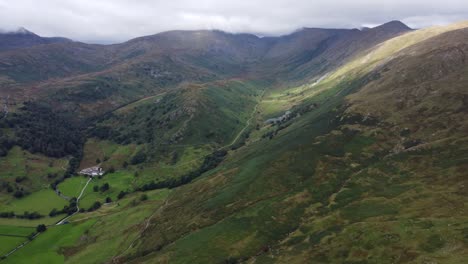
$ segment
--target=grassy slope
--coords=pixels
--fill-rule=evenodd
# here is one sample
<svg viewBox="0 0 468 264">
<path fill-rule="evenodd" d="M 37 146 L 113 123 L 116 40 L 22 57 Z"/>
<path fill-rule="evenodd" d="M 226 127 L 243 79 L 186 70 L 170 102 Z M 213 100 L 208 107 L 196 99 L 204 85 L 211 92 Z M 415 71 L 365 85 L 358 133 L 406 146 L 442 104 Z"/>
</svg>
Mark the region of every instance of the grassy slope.
<svg viewBox="0 0 468 264">
<path fill-rule="evenodd" d="M 16 189 L 22 188 L 31 194 L 19 200 L 14 198 L 12 193 L 8 193 L 5 189 L 0 194 L 0 211 L 12 210 L 17 213 L 21 214 L 25 211 L 34 212 L 38 204 L 42 213 L 48 214 L 47 207 L 49 206 L 43 201 L 49 201 L 56 204 L 61 203 L 61 199 L 54 195 L 52 191 L 46 190 L 51 182 L 55 180 L 55 177 L 49 178 L 48 174 L 59 177 L 63 174 L 68 163 L 67 158 L 59 159 L 49 158 L 39 154 L 32 154 L 18 147 L 14 147 L 9 151 L 7 156 L 0 158 L 0 178 L 2 182 L 8 183 Z M 27 177 L 19 183 L 14 180 L 21 177 Z M 33 205 L 28 205 L 29 201 L 36 201 Z M 34 196 L 32 199 L 28 196 Z"/>
<path fill-rule="evenodd" d="M 89 139 L 85 146 L 83 159 L 81 167 L 94 165 L 98 157 L 105 169 L 111 166 L 120 170 L 133 174 L 139 173 L 135 181 L 139 186 L 151 180 L 162 180 L 172 177 L 178 177 L 192 170 L 201 164 L 204 156 L 210 153 L 215 149 L 230 144 L 244 127 L 260 95 L 259 88 L 263 84 L 238 80 L 209 83 L 204 85 L 189 85 L 184 88 L 158 96 L 153 96 L 121 108 L 108 117 L 98 123 L 97 128 L 109 131 L 110 140 Z M 148 157 L 146 162 L 139 165 L 123 168 L 123 162 L 131 163 L 131 158 L 140 150 L 146 151 Z M 123 139 L 128 145 L 114 144 Z"/>
<path fill-rule="evenodd" d="M 366 120 L 359 110 L 377 107 L 368 103 L 366 91 L 394 78 L 381 71 L 379 80 L 369 79 L 358 86 L 364 88 L 349 98 L 354 105 L 347 109 L 341 121 L 329 123 L 342 111 L 330 112 L 346 94 L 341 92 L 321 103 L 319 108 L 304 115 L 266 144 L 262 141 L 253 143 L 242 151 L 235 152 L 224 165 L 193 184 L 182 187 L 169 199 L 167 208 L 153 220 L 152 229 L 147 232 L 139 245 L 139 252 L 130 258 L 146 255 L 142 260 L 184 263 L 189 259 L 195 263 L 216 262 L 239 259 L 260 263 L 273 261 L 299 263 L 312 260 L 324 263 L 350 261 L 361 261 L 375 263 L 439 260 L 449 263 L 457 263 L 466 257 L 466 214 L 464 210 L 463 181 L 464 140 L 458 136 L 456 141 L 448 146 L 436 141 L 428 148 L 394 152 L 402 141 L 399 133 L 406 123 L 391 123 L 394 114 L 390 107 L 386 115 L 379 115 L 376 123 Z M 338 77 L 347 75 L 350 80 L 375 68 L 377 62 L 371 54 L 367 64 L 346 66 L 323 81 L 324 92 L 333 93 L 328 87 L 340 90 L 353 84 Z M 380 46 L 377 51 L 402 43 L 389 53 L 399 57 L 411 38 L 416 40 L 412 43 L 425 40 L 429 33 L 436 35 L 456 28 L 451 26 L 410 33 Z M 446 101 L 423 96 L 420 101 L 428 100 L 440 108 Z M 429 39 L 421 45 L 438 47 L 437 39 Z M 425 61 L 427 54 L 415 55 L 414 61 Z M 403 64 L 401 68 L 410 71 L 416 68 L 410 64 Z M 437 70 L 437 63 L 425 70 Z M 452 81 L 459 80 L 456 74 L 450 77 Z M 448 116 L 455 118 L 458 114 L 454 111 Z M 433 53 L 444 53 L 436 48 Z M 161 247 L 160 251 L 146 254 Z M 328 82 L 336 85 L 325 86 Z M 435 111 L 428 116 L 439 114 Z M 464 72 L 459 67 L 456 72 Z M 446 89 L 443 85 L 436 89 Z M 407 80 L 404 84 L 411 87 Z"/>
<path fill-rule="evenodd" d="M 49 226 L 47 231 L 40 235 L 23 249 L 6 259 L 4 263 L 28 263 L 33 258 L 38 261 L 46 261 L 49 263 L 62 263 L 66 260 L 71 263 L 99 263 L 110 258 L 118 252 L 126 250 L 133 239 L 137 237 L 139 229 L 143 227 L 139 224 L 161 205 L 161 200 L 167 196 L 168 191 L 162 190 L 147 192 L 148 200 L 144 201 L 139 200 L 141 193 L 136 193 L 127 197 L 116 204 L 104 207 L 95 212 L 77 215 L 69 221 L 73 223 L 59 226 Z"/>
<path fill-rule="evenodd" d="M 31 212 L 36 211 L 42 215 L 48 215 L 52 208 L 62 209 L 68 202 L 57 195 L 53 190 L 49 189 L 43 189 L 25 197 L 20 199 L 15 199 L 11 201 L 11 202 L 0 207 L 0 211 L 5 212 L 12 211 L 16 213 L 21 214 L 26 211 Z"/>
<path fill-rule="evenodd" d="M 379 62 L 393 54 L 397 59 L 405 56 L 397 52 L 412 44 L 454 28 L 450 26 L 405 35 L 382 45 L 367 58 L 356 60 L 322 81 L 319 85 L 295 88 L 285 93 L 270 96 L 270 101 L 280 98 L 288 106 L 262 112 L 264 117 L 274 116 L 292 106 L 301 107 L 317 103 L 318 107 L 289 122 L 290 126 L 279 131 L 272 140 L 260 139 L 260 133 L 251 141 L 250 145 L 233 152 L 222 166 L 194 183 L 181 187 L 171 194 L 166 205 L 157 212 L 136 248 L 125 252 L 125 244 L 106 243 L 106 233 L 96 233 L 97 245 L 90 239 L 67 251 L 68 260 L 77 261 L 82 256 L 96 256 L 87 260 L 101 261 L 122 252 L 138 261 L 184 263 L 190 260 L 195 263 L 217 262 L 241 259 L 258 263 L 282 262 L 301 263 L 312 260 L 325 263 L 360 262 L 382 263 L 435 260 L 458 263 L 466 257 L 466 216 L 464 212 L 463 181 L 465 141 L 460 134 L 446 146 L 443 136 L 434 141 L 424 136 L 425 127 L 417 127 L 415 137 L 430 142 L 430 148 L 401 151 L 402 140 L 400 133 L 409 119 L 395 117 L 389 104 L 376 117 L 378 122 L 367 122 L 362 116 L 379 106 L 370 104 L 367 96 L 380 93 L 371 92 L 374 87 L 385 87 L 385 80 L 393 80 L 398 71 L 387 73 L 379 67 Z M 376 69 L 380 72 L 381 80 L 352 81 Z M 450 79 L 440 79 L 436 89 L 442 89 L 447 80 L 457 83 L 463 75 L 449 74 Z M 344 111 L 339 106 L 347 94 L 361 88 L 359 92 L 347 98 L 347 102 L 353 104 Z M 422 96 L 435 107 L 441 107 L 441 101 Z M 107 219 L 114 224 L 123 218 L 112 213 Z M 428 54 L 416 54 L 414 62 L 421 61 Z M 133 224 L 142 223 L 143 215 L 130 220 Z M 72 245 L 60 240 L 51 244 L 62 246 Z M 403 116 L 407 118 L 415 110 L 408 108 Z M 407 63 L 402 69 L 411 70 L 415 66 Z M 454 110 L 449 116 L 461 122 Z M 447 132 L 457 131 L 446 123 Z M 111 235 L 121 239 L 126 236 L 119 233 Z M 103 227 L 107 226 L 106 217 L 101 217 Z M 427 113 L 428 117 L 436 116 L 437 111 Z M 105 213 L 105 208 L 90 215 Z M 133 213 L 133 208 L 120 214 Z M 394 96 L 389 102 L 395 102 L 398 97 Z M 130 232 L 136 238 L 137 230 Z M 345 117 L 338 122 L 336 116 Z M 274 128 L 266 127 L 261 129 L 265 131 Z M 97 254 L 98 248 L 106 248 Z"/>
</svg>

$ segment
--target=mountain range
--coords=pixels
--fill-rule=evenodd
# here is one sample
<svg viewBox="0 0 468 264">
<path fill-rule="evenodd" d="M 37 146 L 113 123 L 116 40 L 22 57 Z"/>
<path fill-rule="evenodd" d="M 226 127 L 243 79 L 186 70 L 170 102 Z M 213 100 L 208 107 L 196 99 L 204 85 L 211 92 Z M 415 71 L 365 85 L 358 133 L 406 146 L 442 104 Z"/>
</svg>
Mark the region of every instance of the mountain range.
<svg viewBox="0 0 468 264">
<path fill-rule="evenodd" d="M 304 28 L 288 35 L 273 37 L 228 33 L 216 30 L 170 31 L 110 45 L 87 44 L 62 38 L 43 38 L 26 30 L 0 34 L 0 96 L 3 114 L 0 122 L 0 244 L 9 245 L 1 252 L 4 263 L 28 263 L 33 258 L 55 263 L 444 263 L 462 263 L 468 255 L 468 227 L 466 206 L 468 127 L 465 116 L 468 109 L 467 72 L 468 22 L 415 30 L 396 20 L 373 28 L 353 29 Z M 106 174 L 94 177 L 79 175 L 80 170 L 95 166 L 102 168 Z M 23 243 L 27 227 L 33 233 L 25 246 L 15 251 L 15 247 Z"/>
</svg>

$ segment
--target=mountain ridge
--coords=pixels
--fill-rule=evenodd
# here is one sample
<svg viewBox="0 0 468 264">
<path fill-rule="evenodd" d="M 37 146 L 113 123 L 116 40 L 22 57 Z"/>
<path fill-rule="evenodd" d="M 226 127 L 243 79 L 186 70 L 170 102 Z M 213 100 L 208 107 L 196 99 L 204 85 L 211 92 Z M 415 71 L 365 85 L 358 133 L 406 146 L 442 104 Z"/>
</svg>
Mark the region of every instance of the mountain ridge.
<svg viewBox="0 0 468 264">
<path fill-rule="evenodd" d="M 59 43 L 29 48 L 20 53 L 0 52 L 0 81 L 7 79 L 0 88 L 6 113 L 0 120 L 0 214 L 0 221 L 12 232 L 22 226 L 49 225 L 33 241 L 5 259 L 5 263 L 23 263 L 41 257 L 69 263 L 336 263 L 463 263 L 468 256 L 468 214 L 466 210 L 468 143 L 467 132 L 468 86 L 468 25 L 467 21 L 413 31 L 396 21 L 372 29 L 352 30 L 308 29 L 279 39 L 261 38 L 251 35 L 236 36 L 212 31 L 176 31 L 123 45 L 91 46 L 80 43 Z M 100 165 L 107 174 L 89 180 L 90 186 L 82 191 L 86 178 L 74 174 L 82 169 Z M 84 194 L 78 204 L 72 199 L 68 205 L 54 190 L 66 197 L 76 196 L 77 189 Z M 69 224 L 53 226 L 60 219 L 71 213 L 76 206 L 83 209 L 68 219 Z M 36 70 L 36 59 L 42 63 L 42 75 L 28 78 L 24 74 Z M 28 95 L 15 97 L 14 91 Z M 51 66 L 62 63 L 56 70 Z M 52 48 L 57 57 L 50 56 Z"/>
</svg>

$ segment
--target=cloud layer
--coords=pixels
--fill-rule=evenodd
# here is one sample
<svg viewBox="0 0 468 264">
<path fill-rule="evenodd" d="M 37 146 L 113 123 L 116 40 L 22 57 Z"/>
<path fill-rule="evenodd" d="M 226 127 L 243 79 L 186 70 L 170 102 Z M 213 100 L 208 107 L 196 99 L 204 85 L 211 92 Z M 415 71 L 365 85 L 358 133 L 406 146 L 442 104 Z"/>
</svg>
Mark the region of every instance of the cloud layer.
<svg viewBox="0 0 468 264">
<path fill-rule="evenodd" d="M 121 42 L 131 38 L 176 29 L 219 29 L 231 32 L 244 32 L 262 35 L 276 35 L 285 34 L 302 27 L 348 28 L 377 25 L 392 20 L 400 20 L 416 28 L 468 19 L 468 0 L 355 0 L 350 1 L 346 0 L 238 0 L 234 1 L 216 0 L 59 0 L 0 0 L 0 29 L 12 30 L 22 26 L 40 35 L 47 36 L 62 36 L 86 42 L 105 43 Z"/>
</svg>

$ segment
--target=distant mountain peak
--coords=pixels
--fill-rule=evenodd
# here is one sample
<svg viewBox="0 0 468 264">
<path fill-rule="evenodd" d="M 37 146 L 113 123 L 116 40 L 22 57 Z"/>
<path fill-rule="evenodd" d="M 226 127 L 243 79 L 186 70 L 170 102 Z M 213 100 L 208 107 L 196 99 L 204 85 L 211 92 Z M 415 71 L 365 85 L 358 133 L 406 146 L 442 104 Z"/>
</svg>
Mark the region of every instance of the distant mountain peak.
<svg viewBox="0 0 468 264">
<path fill-rule="evenodd" d="M 388 22 L 381 25 L 375 28 L 387 28 L 403 30 L 412 30 L 412 29 L 402 22 L 398 20 L 395 20 Z"/>
<path fill-rule="evenodd" d="M 35 35 L 34 33 L 30 31 L 23 27 L 20 27 L 14 30 L 4 30 L 0 31 L 0 34 L 17 35 Z"/>
<path fill-rule="evenodd" d="M 25 28 L 24 27 L 20 27 L 15 31 L 12 33 L 23 34 L 35 34 Z"/>
<path fill-rule="evenodd" d="M 55 43 L 62 42 L 66 42 L 71 41 L 65 38 L 55 37 L 42 37 L 30 31 L 23 27 L 20 27 L 15 30 L 3 31 L 0 30 L 0 52 L 20 48 L 25 48 L 34 46 L 38 45 Z"/>
</svg>

